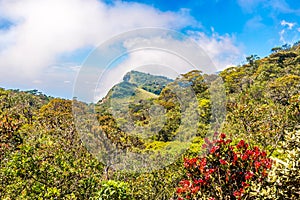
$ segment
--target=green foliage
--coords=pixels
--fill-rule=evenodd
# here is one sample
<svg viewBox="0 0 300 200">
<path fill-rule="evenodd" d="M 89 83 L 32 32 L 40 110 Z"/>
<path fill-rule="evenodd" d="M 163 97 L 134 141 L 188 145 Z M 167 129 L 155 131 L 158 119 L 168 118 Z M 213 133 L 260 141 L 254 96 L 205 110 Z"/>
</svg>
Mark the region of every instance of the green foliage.
<svg viewBox="0 0 300 200">
<path fill-rule="evenodd" d="M 300 176 L 299 172 L 300 168 L 300 131 L 287 133 L 285 136 L 284 141 L 280 142 L 280 147 L 283 155 L 285 155 L 285 159 L 281 160 L 276 158 L 276 164 L 272 171 L 271 176 L 269 182 L 269 188 L 268 186 L 262 194 L 256 194 L 263 198 L 268 199 L 288 199 L 295 200 L 300 198 Z"/>
<path fill-rule="evenodd" d="M 15 199 L 53 199 L 57 198 L 62 199 L 86 199 L 93 196 L 93 193 L 99 188 L 99 184 L 102 176 L 103 165 L 89 154 L 82 144 L 73 124 L 71 101 L 59 99 L 53 99 L 47 104 L 38 109 L 34 114 L 30 124 L 23 122 L 22 126 L 13 133 L 17 133 L 22 140 L 18 143 L 14 149 L 10 149 L 9 153 L 4 154 L 4 158 L 1 159 L 0 170 L 0 198 Z"/>
<path fill-rule="evenodd" d="M 131 97 L 135 95 L 136 94 L 135 90 L 137 89 L 137 86 L 134 84 L 127 82 L 121 82 L 113 87 L 110 92 L 111 92 L 111 94 L 110 98 L 117 98 L 119 99 Z"/>
<path fill-rule="evenodd" d="M 123 79 L 124 81 L 132 83 L 145 90 L 154 94 L 159 95 L 164 87 L 169 83 L 173 81 L 173 80 L 170 79 L 163 76 L 157 76 L 136 71 L 131 71 L 126 74 Z"/>
<path fill-rule="evenodd" d="M 109 180 L 101 183 L 101 188 L 94 199 L 101 200 L 128 200 L 132 199 L 129 194 L 128 190 L 128 184 L 122 182 L 110 180 Z"/>
<path fill-rule="evenodd" d="M 300 76 L 296 75 L 286 75 L 282 77 L 276 79 L 270 83 L 269 84 L 270 92 L 269 90 L 270 98 L 274 101 L 284 105 L 286 105 L 288 104 L 291 97 L 299 93 L 300 89 Z"/>
<path fill-rule="evenodd" d="M 256 199 L 299 199 L 299 131 L 295 131 L 300 122 L 300 43 L 273 48 L 270 56 L 260 59 L 255 55 L 247 56 L 248 63 L 241 66 L 228 68 L 218 75 L 207 75 L 195 70 L 181 75 L 175 80 L 134 71 L 125 75 L 123 82 L 113 87 L 104 99 L 95 105 L 96 117 L 99 123 L 93 123 L 93 104 L 89 105 L 82 102 L 51 98 L 35 90 L 24 92 L 17 90 L 5 90 L 0 87 L 0 199 L 88 199 L 96 196 L 99 200 L 106 195 L 118 195 L 107 199 L 119 198 L 132 199 L 171 199 L 176 197 L 175 190 L 181 180 L 194 181 L 192 177 L 205 177 L 193 167 L 188 168 L 191 172 L 189 178 L 185 175 L 183 163 L 179 156 L 182 152 L 185 157 L 199 159 L 199 150 L 203 142 L 203 138 L 214 125 L 221 127 L 222 131 L 230 133 L 234 141 L 219 146 L 220 155 L 224 161 L 230 163 L 229 154 L 237 153 L 239 165 L 223 165 L 215 154 L 209 153 L 207 169 L 218 169 L 210 174 L 212 182 L 203 189 L 212 193 L 196 193 L 204 199 L 214 194 L 216 199 L 234 198 L 232 192 L 243 194 L 241 198 Z M 92 153 L 95 148 L 102 148 L 107 155 L 99 155 L 98 158 L 110 156 L 107 151 L 112 143 L 123 150 L 138 152 L 153 152 L 153 157 L 165 167 L 148 173 L 134 173 L 115 171 L 109 163 L 102 164 L 88 152 L 86 146 Z M 231 175 L 253 167 L 250 160 L 243 160 L 244 151 L 235 147 L 242 138 L 252 146 L 267 149 L 276 162 L 267 178 L 261 182 L 257 181 L 264 169 L 260 170 L 246 183 L 252 185 L 240 191 L 244 175 L 234 182 L 226 181 L 225 170 L 231 170 Z M 85 137 L 79 136 L 75 128 L 71 104 L 76 104 L 78 113 L 88 113 L 77 123 L 84 124 Z M 226 103 L 222 95 L 212 98 L 211 92 L 221 91 L 222 88 L 213 88 L 219 76 L 223 79 L 226 91 Z M 213 103 L 220 105 L 227 104 L 226 122 L 221 125 L 225 110 L 213 110 Z M 180 126 L 196 119 L 198 123 L 194 128 Z M 165 159 L 166 155 L 177 156 L 177 160 L 171 164 Z M 195 102 L 187 101 L 184 97 L 189 97 L 189 88 L 195 97 Z M 197 136 L 189 142 L 183 142 L 186 137 Z M 194 103 L 194 110 L 185 110 Z M 193 159 L 187 159 L 184 164 L 189 164 Z M 253 151 L 254 147 L 248 147 L 248 151 Z M 189 147 L 185 153 L 181 151 Z M 106 181 L 111 178 L 115 181 Z M 172 141 L 175 137 L 178 141 Z M 183 181 L 181 187 L 185 187 Z"/>
<path fill-rule="evenodd" d="M 279 142 L 282 141 L 286 131 L 293 131 L 299 122 L 299 102 L 298 98 L 300 89 L 299 87 L 300 65 L 300 60 L 298 58 L 300 50 L 298 46 L 290 48 L 283 47 L 279 49 L 275 49 L 273 54 L 262 59 L 254 59 L 252 65 L 246 64 L 242 66 L 225 69 L 220 75 L 224 80 L 227 93 L 227 111 L 226 122 L 223 126 L 223 131 L 232 133 L 236 138 L 246 138 L 250 142 L 260 146 L 264 146 L 272 152 L 276 151 Z"/>
<path fill-rule="evenodd" d="M 178 183 L 183 177 L 183 167 L 179 157 L 176 161 L 169 165 L 161 169 L 146 173 L 127 173 L 121 172 L 115 174 L 116 179 L 126 181 L 129 185 L 130 191 L 133 199 L 143 200 L 154 199 L 170 199 L 175 197 L 175 192 L 174 188 L 176 187 Z M 164 159 L 159 161 L 164 162 Z M 161 159 L 158 156 L 157 159 Z"/>
<path fill-rule="evenodd" d="M 286 160 L 283 161 L 286 163 L 280 163 L 278 164 L 278 168 L 275 168 L 276 174 L 277 172 L 276 182 L 278 193 L 278 197 L 281 197 L 285 199 L 299 199 L 300 197 L 300 176 L 299 172 L 300 168 L 300 132 L 299 130 L 295 132 L 291 132 L 285 135 L 284 141 L 281 142 L 281 146 L 283 150 L 283 154 L 287 156 Z"/>
</svg>

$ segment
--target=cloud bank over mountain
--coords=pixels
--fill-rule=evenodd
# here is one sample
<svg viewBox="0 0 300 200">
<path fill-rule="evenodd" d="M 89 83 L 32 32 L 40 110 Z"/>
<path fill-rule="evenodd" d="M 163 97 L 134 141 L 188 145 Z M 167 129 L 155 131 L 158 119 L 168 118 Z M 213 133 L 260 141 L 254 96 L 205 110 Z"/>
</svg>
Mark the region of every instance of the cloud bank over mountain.
<svg viewBox="0 0 300 200">
<path fill-rule="evenodd" d="M 22 88 L 26 89 L 33 88 L 37 88 L 43 91 L 56 91 L 57 95 L 66 94 L 67 97 L 71 98 L 72 86 L 79 68 L 87 55 L 101 43 L 118 34 L 138 28 L 147 27 L 158 27 L 177 30 L 179 31 L 183 30 L 190 37 L 196 41 L 207 53 L 218 67 L 223 68 L 232 64 L 236 64 L 236 59 L 242 55 L 242 50 L 236 43 L 234 35 L 221 35 L 215 32 L 210 35 L 206 34 L 202 29 L 201 22 L 197 21 L 190 14 L 188 9 L 181 9 L 177 11 L 162 11 L 150 5 L 139 3 L 118 1 L 108 4 L 104 2 L 95 0 L 28 0 L 22 1 L 20 0 L 8 1 L 1 0 L 0 3 L 0 34 L 0 76 L 1 84 L 5 86 Z M 129 64 L 134 64 L 140 57 L 129 57 L 125 62 Z M 158 55 L 150 53 L 147 59 L 156 58 Z"/>
</svg>

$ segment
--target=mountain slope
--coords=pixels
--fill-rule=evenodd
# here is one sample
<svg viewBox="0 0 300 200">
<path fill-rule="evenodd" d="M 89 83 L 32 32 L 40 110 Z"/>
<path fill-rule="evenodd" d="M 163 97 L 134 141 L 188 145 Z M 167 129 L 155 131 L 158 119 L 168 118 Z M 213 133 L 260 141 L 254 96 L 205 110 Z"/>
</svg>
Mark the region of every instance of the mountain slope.
<svg viewBox="0 0 300 200">
<path fill-rule="evenodd" d="M 126 101 L 130 101 L 134 99 L 144 100 L 146 99 L 157 98 L 163 89 L 167 84 L 172 82 L 173 80 L 166 77 L 153 75 L 136 71 L 131 71 L 126 74 L 123 78 L 122 82 L 117 84 L 113 87 L 112 87 L 108 93 L 105 98 L 104 98 L 98 103 L 103 103 L 107 101 L 108 100 L 112 100 L 112 99 L 120 101 L 121 100 Z"/>
<path fill-rule="evenodd" d="M 147 91 L 155 94 L 158 95 L 160 94 L 162 90 L 168 83 L 173 82 L 173 80 L 163 76 L 152 75 L 148 73 L 146 73 L 135 71 L 131 71 L 126 74 L 123 79 L 126 82 L 132 83 L 137 85 L 138 87 L 143 89 Z"/>
</svg>

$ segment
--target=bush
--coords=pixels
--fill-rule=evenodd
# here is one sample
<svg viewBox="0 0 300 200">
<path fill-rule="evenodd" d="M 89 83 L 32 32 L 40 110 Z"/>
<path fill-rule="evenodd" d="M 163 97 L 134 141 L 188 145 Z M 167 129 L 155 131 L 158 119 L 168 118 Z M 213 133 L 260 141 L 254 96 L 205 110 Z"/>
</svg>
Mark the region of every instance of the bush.
<svg viewBox="0 0 300 200">
<path fill-rule="evenodd" d="M 285 141 L 281 144 L 283 149 L 283 153 L 288 156 L 287 157 L 284 164 L 279 167 L 278 168 L 277 172 L 278 176 L 277 182 L 279 194 L 277 194 L 281 196 L 285 199 L 299 199 L 300 197 L 300 172 L 299 174 L 300 168 L 300 131 L 295 131 L 297 132 L 292 133 L 294 132 L 288 133 L 285 137 Z"/>
<path fill-rule="evenodd" d="M 284 140 L 280 144 L 280 148 L 282 149 L 282 153 L 286 158 L 282 160 L 276 159 L 277 161 L 275 166 L 270 174 L 270 178 L 269 185 L 270 185 L 266 191 L 259 194 L 261 196 L 266 199 L 300 199 L 300 162 L 299 164 L 300 158 L 300 131 L 287 133 L 284 138 Z"/>
<path fill-rule="evenodd" d="M 187 178 L 179 182 L 180 187 L 177 188 L 178 200 L 189 199 L 238 199 L 251 198 L 250 192 L 252 185 L 264 185 L 267 181 L 268 172 L 271 168 L 272 164 L 272 160 L 268 158 L 266 152 L 262 151 L 257 147 L 250 148 L 248 144 L 243 141 L 245 140 L 240 140 L 238 144 L 233 145 L 231 140 L 226 138 L 226 134 L 221 134 L 218 140 L 210 141 L 206 138 L 206 142 L 203 146 L 207 151 L 207 155 L 202 157 L 186 158 L 184 160 L 184 164 L 186 171 Z"/>
<path fill-rule="evenodd" d="M 102 182 L 100 191 L 97 194 L 96 200 L 127 200 L 131 199 L 129 194 L 128 193 L 128 187 L 126 183 L 118 181 L 108 180 L 110 181 L 106 181 Z"/>
</svg>

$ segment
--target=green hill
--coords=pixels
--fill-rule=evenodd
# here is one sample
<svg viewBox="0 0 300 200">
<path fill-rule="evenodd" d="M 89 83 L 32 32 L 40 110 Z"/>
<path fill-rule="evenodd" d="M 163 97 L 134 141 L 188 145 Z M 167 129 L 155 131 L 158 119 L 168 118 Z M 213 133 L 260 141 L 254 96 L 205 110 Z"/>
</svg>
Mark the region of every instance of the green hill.
<svg viewBox="0 0 300 200">
<path fill-rule="evenodd" d="M 148 73 L 146 73 L 135 71 L 131 71 L 126 74 L 123 79 L 125 82 L 129 82 L 135 84 L 140 88 L 152 93 L 159 95 L 164 87 L 169 83 L 173 81 L 173 80 L 163 76 L 152 75 Z"/>
<path fill-rule="evenodd" d="M 126 74 L 123 78 L 122 82 L 117 84 L 110 89 L 108 93 L 100 102 L 101 103 L 108 101 L 106 100 L 111 100 L 113 99 L 118 101 L 123 99 L 125 101 L 130 101 L 134 99 L 137 100 L 142 100 L 154 98 L 157 98 L 163 89 L 167 84 L 172 82 L 173 80 L 163 76 L 158 76 L 152 75 L 148 73 L 144 73 L 136 71 L 131 71 Z"/>
</svg>

